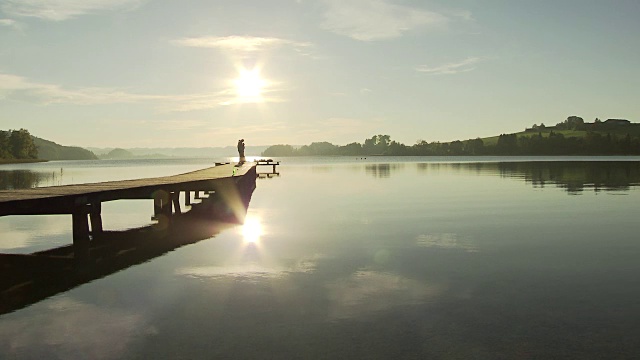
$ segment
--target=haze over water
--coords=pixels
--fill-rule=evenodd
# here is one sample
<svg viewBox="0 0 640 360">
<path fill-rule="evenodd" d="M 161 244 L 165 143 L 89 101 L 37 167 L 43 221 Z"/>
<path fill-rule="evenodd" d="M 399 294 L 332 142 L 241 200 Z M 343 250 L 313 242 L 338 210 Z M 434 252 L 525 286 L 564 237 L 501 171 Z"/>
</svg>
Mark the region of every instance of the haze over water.
<svg viewBox="0 0 640 360">
<path fill-rule="evenodd" d="M 485 158 L 283 158 L 279 177 L 258 180 L 250 202 L 245 225 L 230 226 L 210 237 L 0 316 L 0 357 L 14 358 L 107 359 L 132 358 L 440 358 L 448 359 L 547 358 L 632 358 L 638 353 L 640 273 L 637 213 L 640 178 L 640 158 L 578 158 L 547 159 Z M 209 166 L 211 160 L 189 160 L 66 162 L 6 166 L 0 170 L 3 187 L 42 186 L 176 174 Z M 71 216 L 11 216 L 0 218 L 0 253 L 29 253 L 71 243 Z M 153 206 L 150 201 L 121 201 L 103 204 L 104 229 L 124 229 L 150 224 Z"/>
</svg>

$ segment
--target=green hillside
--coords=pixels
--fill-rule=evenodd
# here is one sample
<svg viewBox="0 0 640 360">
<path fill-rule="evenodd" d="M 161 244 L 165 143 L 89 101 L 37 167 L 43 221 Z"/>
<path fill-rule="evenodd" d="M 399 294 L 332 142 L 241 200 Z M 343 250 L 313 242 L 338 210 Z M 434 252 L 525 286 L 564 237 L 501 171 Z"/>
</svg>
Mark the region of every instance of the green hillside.
<svg viewBox="0 0 640 360">
<path fill-rule="evenodd" d="M 558 126 L 552 126 L 534 129 L 528 129 L 514 134 L 518 137 L 516 138 L 529 137 L 540 134 L 544 137 L 548 138 L 550 134 L 562 135 L 566 138 L 584 138 L 589 134 L 598 134 L 602 136 L 606 136 L 609 135 L 617 137 L 626 137 L 628 133 L 631 138 L 640 138 L 640 124 L 636 123 L 629 123 L 628 125 L 610 126 L 592 126 L 594 123 L 586 123 L 585 128 L 579 129 L 566 129 L 558 128 Z M 498 141 L 499 136 L 481 138 L 486 146 L 496 145 Z"/>
<path fill-rule="evenodd" d="M 90 151 L 80 147 L 63 146 L 48 140 L 42 139 L 34 136 L 33 141 L 38 150 L 38 159 L 49 160 L 94 160 L 98 158 Z"/>
</svg>

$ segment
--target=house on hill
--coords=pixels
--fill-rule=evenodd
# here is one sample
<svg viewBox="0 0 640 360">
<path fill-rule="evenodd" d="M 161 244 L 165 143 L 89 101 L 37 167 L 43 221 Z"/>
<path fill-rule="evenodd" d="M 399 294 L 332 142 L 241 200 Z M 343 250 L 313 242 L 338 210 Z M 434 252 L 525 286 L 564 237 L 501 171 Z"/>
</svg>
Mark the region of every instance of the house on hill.
<svg viewBox="0 0 640 360">
<path fill-rule="evenodd" d="M 630 125 L 630 121 L 625 119 L 607 119 L 604 123 L 604 124 L 613 126 Z"/>
</svg>

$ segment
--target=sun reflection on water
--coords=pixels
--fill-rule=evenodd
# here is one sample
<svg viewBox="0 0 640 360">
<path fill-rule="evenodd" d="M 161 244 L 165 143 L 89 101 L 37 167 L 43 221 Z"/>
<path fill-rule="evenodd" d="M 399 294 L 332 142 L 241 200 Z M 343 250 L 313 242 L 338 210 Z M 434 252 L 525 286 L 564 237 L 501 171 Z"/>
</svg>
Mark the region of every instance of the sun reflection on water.
<svg viewBox="0 0 640 360">
<path fill-rule="evenodd" d="M 245 243 L 250 244 L 254 244 L 258 242 L 260 238 L 263 233 L 262 226 L 259 218 L 255 217 L 247 217 L 244 222 L 242 228 L 242 232 L 243 238 Z"/>
</svg>

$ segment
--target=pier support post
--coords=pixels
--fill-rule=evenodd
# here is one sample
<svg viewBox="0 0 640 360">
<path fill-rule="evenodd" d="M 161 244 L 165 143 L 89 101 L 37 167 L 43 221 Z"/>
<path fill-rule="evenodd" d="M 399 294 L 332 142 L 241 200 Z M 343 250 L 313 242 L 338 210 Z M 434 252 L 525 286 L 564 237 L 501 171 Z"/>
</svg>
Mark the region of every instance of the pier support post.
<svg viewBox="0 0 640 360">
<path fill-rule="evenodd" d="M 74 209 L 72 215 L 73 242 L 74 254 L 75 260 L 83 261 L 89 258 L 89 251 L 90 245 L 88 216 L 87 207 L 85 206 L 79 206 Z"/>
<path fill-rule="evenodd" d="M 154 193 L 153 197 L 154 201 L 154 217 L 161 214 L 166 216 L 170 216 L 172 212 L 172 193 L 162 190 L 161 190 Z"/>
<path fill-rule="evenodd" d="M 90 208 L 90 212 L 91 234 L 94 238 L 100 235 L 103 231 L 103 225 L 101 215 L 101 204 L 102 203 L 99 202 L 91 204 Z"/>
<path fill-rule="evenodd" d="M 153 213 L 155 217 L 161 213 L 162 203 L 162 199 L 158 198 L 154 198 L 154 209 Z"/>
<path fill-rule="evenodd" d="M 180 191 L 171 193 L 171 197 L 174 209 L 174 212 L 177 214 L 181 214 L 181 207 L 179 199 L 179 197 Z M 168 211 L 171 212 L 171 210 Z"/>
</svg>

